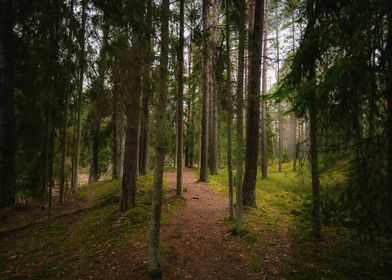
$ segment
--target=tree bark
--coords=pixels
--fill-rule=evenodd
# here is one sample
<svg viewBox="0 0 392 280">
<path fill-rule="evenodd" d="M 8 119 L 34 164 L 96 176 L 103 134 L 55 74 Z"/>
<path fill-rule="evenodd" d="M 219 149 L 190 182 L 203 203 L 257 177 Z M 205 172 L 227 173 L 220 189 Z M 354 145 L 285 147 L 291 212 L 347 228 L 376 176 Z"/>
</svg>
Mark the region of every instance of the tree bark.
<svg viewBox="0 0 392 280">
<path fill-rule="evenodd" d="M 388 3 L 386 8 L 387 14 L 387 24 L 388 32 L 387 36 L 386 59 L 387 63 L 386 76 L 387 76 L 386 81 L 386 89 L 387 111 L 386 131 L 387 141 L 387 148 L 388 146 L 387 155 L 387 165 L 388 163 L 387 172 L 387 179 L 388 185 L 390 189 L 392 188 L 392 5 L 391 1 L 387 1 Z M 392 191 L 388 190 L 391 196 L 390 198 L 392 199 Z"/>
<path fill-rule="evenodd" d="M 120 211 L 125 211 L 130 207 L 136 207 L 136 193 L 137 189 L 136 182 L 138 170 L 138 155 L 139 133 L 140 109 L 141 93 L 142 87 L 141 83 L 143 59 L 143 40 L 144 32 L 143 25 L 145 2 L 144 0 L 138 0 L 133 6 L 132 39 L 132 47 L 130 55 L 130 59 L 129 82 L 127 90 L 127 95 L 128 99 L 126 115 L 127 119 L 126 134 L 123 169 L 122 188 Z"/>
<path fill-rule="evenodd" d="M 123 148 L 122 150 L 123 142 L 123 121 L 124 119 L 122 95 L 122 91 L 120 75 L 120 70 L 118 64 L 121 62 L 116 61 L 117 65 L 114 65 L 113 70 L 113 77 L 112 75 L 113 83 L 113 104 L 112 102 L 113 110 L 112 116 L 113 128 L 113 153 L 112 157 L 113 165 L 113 170 L 112 179 L 116 179 L 121 178 L 122 170 L 122 156 Z"/>
<path fill-rule="evenodd" d="M 73 192 L 76 192 L 79 182 L 78 177 L 78 173 L 80 157 L 80 152 L 81 130 L 81 116 L 83 93 L 84 73 L 86 68 L 85 64 L 85 39 L 87 14 L 86 12 L 87 4 L 87 0 L 82 0 L 82 19 L 79 43 L 80 44 L 79 61 L 79 71 L 78 92 L 77 105 L 76 129 L 76 133 L 74 147 L 72 178 L 71 188 Z"/>
<path fill-rule="evenodd" d="M 244 64 L 245 33 L 245 25 L 246 7 L 245 0 L 240 0 L 240 12 L 238 34 L 239 32 L 238 56 L 237 87 L 236 92 L 236 113 L 237 117 L 236 130 L 236 186 L 236 223 L 235 227 L 234 232 L 238 234 L 242 233 L 243 229 L 243 192 L 242 185 L 243 163 L 243 106 Z"/>
<path fill-rule="evenodd" d="M 149 148 L 150 112 L 150 106 L 152 94 L 152 83 L 151 70 L 153 59 L 152 36 L 153 28 L 152 24 L 153 18 L 153 7 L 152 0 L 147 0 L 146 5 L 147 5 L 146 22 L 145 50 L 143 60 L 144 58 L 143 73 L 143 84 L 142 107 L 142 118 L 140 124 L 141 125 L 140 132 L 139 159 L 139 173 L 142 175 L 146 175 L 149 170 Z"/>
<path fill-rule="evenodd" d="M 194 141 L 194 119 L 193 115 L 194 91 L 192 76 L 192 52 L 193 36 L 192 32 L 193 32 L 194 21 L 195 20 L 191 19 L 190 41 L 189 45 L 188 54 L 188 92 L 189 90 L 187 105 L 187 129 L 186 146 L 185 157 L 186 155 L 185 162 L 187 167 L 192 169 L 193 165 L 193 159 L 194 147 L 193 149 Z M 193 11 L 193 2 L 191 8 Z"/>
<path fill-rule="evenodd" d="M 98 81 L 97 91 L 93 93 L 92 133 L 92 150 L 90 168 L 89 179 L 89 183 L 93 183 L 99 180 L 99 148 L 101 116 L 100 111 L 100 99 L 104 94 L 104 85 L 106 70 L 106 55 L 108 40 L 109 31 L 109 27 L 105 21 L 103 27 L 103 35 L 102 44 L 100 52 L 100 59 L 98 67 Z M 105 16 L 103 20 L 106 20 Z"/>
<path fill-rule="evenodd" d="M 291 139 L 292 143 L 291 142 L 292 148 L 292 153 L 293 169 L 294 173 L 297 169 L 297 142 L 297 120 L 296 116 L 294 112 L 292 112 L 291 114 L 290 112 L 291 135 L 292 135 Z M 292 44 L 292 48 L 293 54 L 295 51 L 295 17 L 294 12 L 293 10 L 292 19 Z"/>
<path fill-rule="evenodd" d="M 165 151 L 165 126 L 166 110 L 168 86 L 167 84 L 168 66 L 169 33 L 169 0 L 163 0 L 162 3 L 161 26 L 161 43 L 159 88 L 156 130 L 156 157 L 154 175 L 153 184 L 152 217 L 150 229 L 149 254 L 148 257 L 148 271 L 150 275 L 155 278 L 161 277 L 162 273 L 161 272 L 159 250 L 160 225 L 162 198 L 163 171 L 164 167 Z"/>
<path fill-rule="evenodd" d="M 68 134 L 68 121 L 69 103 L 71 91 L 71 69 L 72 41 L 73 35 L 72 20 L 73 14 L 74 0 L 71 0 L 69 9 L 67 22 L 69 30 L 68 34 L 67 45 L 66 68 L 65 72 L 66 80 L 65 92 L 64 101 L 64 114 L 63 112 L 64 124 L 62 133 L 61 154 L 60 181 L 59 190 L 59 199 L 61 204 L 64 204 L 64 195 L 66 179 L 66 160 L 67 156 Z"/>
<path fill-rule="evenodd" d="M 91 126 L 92 145 L 91 154 L 91 159 L 90 163 L 89 178 L 88 182 L 91 183 L 98 181 L 99 177 L 99 167 L 98 163 L 99 159 L 99 148 L 100 126 L 100 117 L 96 115 L 97 113 L 98 112 L 94 113 L 92 114 L 94 114 Z"/>
<path fill-rule="evenodd" d="M 210 25 L 211 33 L 211 40 L 209 40 L 210 46 L 209 64 L 210 82 L 210 86 L 209 90 L 211 103 L 210 104 L 211 114 L 210 123 L 211 121 L 210 138 L 210 156 L 209 160 L 210 166 L 210 171 L 211 175 L 216 175 L 218 172 L 218 87 L 219 89 L 217 78 L 215 72 L 214 74 L 213 57 L 212 51 L 217 43 L 218 30 L 216 26 L 219 25 L 219 16 L 216 5 L 212 5 L 212 17 Z"/>
<path fill-rule="evenodd" d="M 203 13 L 202 17 L 203 17 L 203 57 L 202 90 L 202 103 L 201 140 L 200 165 L 200 175 L 199 182 L 206 182 L 208 179 L 208 126 L 208 115 L 209 115 L 208 111 L 209 89 L 209 73 L 210 69 L 209 64 L 210 51 L 209 44 L 209 14 L 210 0 L 203 0 L 203 8 L 202 6 Z"/>
<path fill-rule="evenodd" d="M 15 202 L 15 152 L 16 144 L 15 104 L 13 62 L 13 5 L 13 1 L 7 0 L 2 0 L 0 10 L 0 96 L 0 207 L 12 206 Z"/>
<path fill-rule="evenodd" d="M 249 78 L 248 101 L 248 107 L 246 137 L 246 161 L 243 187 L 244 193 L 243 201 L 246 206 L 256 207 L 256 194 L 255 194 L 258 160 L 259 130 L 260 104 L 260 93 L 261 63 L 263 31 L 264 0 L 256 0 L 254 19 L 254 29 L 249 42 L 250 58 Z"/>
<path fill-rule="evenodd" d="M 227 0 L 225 4 L 226 24 L 226 35 L 225 33 L 226 41 L 226 94 L 228 95 L 227 102 L 227 142 L 228 140 L 227 149 L 227 158 L 229 186 L 229 219 L 233 220 L 234 216 L 233 188 L 232 148 L 232 137 L 233 109 L 232 102 L 233 102 L 231 90 L 231 60 L 230 53 L 231 55 L 230 46 L 230 24 L 229 20 L 230 16 L 229 9 L 229 4 Z"/>
<path fill-rule="evenodd" d="M 261 164 L 262 178 L 267 178 L 268 174 L 268 167 L 267 144 L 267 136 L 266 101 L 262 99 L 261 111 L 262 119 L 261 126 L 262 124 L 261 135 L 262 139 L 261 144 Z M 265 4 L 264 17 L 263 19 L 264 23 L 264 31 L 263 50 L 263 54 L 262 77 L 262 96 L 265 97 L 267 93 L 267 74 L 268 68 L 267 59 L 266 52 L 267 54 L 268 42 L 268 0 L 265 0 Z"/>
<path fill-rule="evenodd" d="M 278 105 L 278 157 L 278 172 L 282 172 L 283 151 L 283 125 L 282 110 L 282 106 L 281 101 Z M 280 50 L 279 37 L 279 33 L 278 26 L 275 31 L 276 31 L 276 47 L 277 67 L 277 83 L 279 83 L 280 79 Z"/>
<path fill-rule="evenodd" d="M 313 203 L 312 210 L 313 232 L 316 236 L 320 236 L 320 185 L 318 165 L 317 129 L 318 123 L 318 119 L 317 112 L 315 106 L 311 103 L 310 110 L 310 153 L 311 163 L 312 185 Z M 314 103 L 314 96 L 311 97 L 313 103 Z"/>
<path fill-rule="evenodd" d="M 182 176 L 183 154 L 183 95 L 184 87 L 183 83 L 184 65 L 184 0 L 180 0 L 180 19 L 179 42 L 177 55 L 178 57 L 178 87 L 177 110 L 177 158 L 176 191 L 176 195 L 181 197 L 182 191 Z"/>
</svg>

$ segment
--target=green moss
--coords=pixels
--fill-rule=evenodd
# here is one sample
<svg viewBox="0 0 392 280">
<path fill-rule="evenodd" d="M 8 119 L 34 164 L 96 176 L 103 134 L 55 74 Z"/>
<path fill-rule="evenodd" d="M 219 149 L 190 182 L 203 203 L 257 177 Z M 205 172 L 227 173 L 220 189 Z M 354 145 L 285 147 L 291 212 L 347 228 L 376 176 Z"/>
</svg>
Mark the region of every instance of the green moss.
<svg viewBox="0 0 392 280">
<path fill-rule="evenodd" d="M 9 264 L 22 270 L 27 263 L 35 263 L 31 272 L 31 277 L 35 279 L 65 279 L 84 278 L 89 275 L 89 271 L 105 270 L 107 262 L 112 260 L 113 255 L 120 256 L 127 255 L 129 247 L 140 234 L 147 231 L 150 222 L 151 208 L 151 198 L 152 174 L 145 176 L 140 176 L 137 183 L 138 191 L 136 202 L 136 207 L 125 212 L 119 212 L 119 202 L 121 190 L 121 180 L 102 183 L 97 183 L 92 186 L 84 186 L 78 194 L 79 199 L 90 200 L 91 209 L 75 215 L 54 220 L 50 229 L 45 225 L 37 226 L 34 230 L 28 229 L 17 233 L 11 237 L 13 243 L 0 253 L 0 267 Z M 175 198 L 164 198 L 163 223 L 184 205 L 183 200 Z M 15 255 L 19 256 L 10 262 L 10 257 Z M 164 189 L 169 188 L 165 182 Z"/>
<path fill-rule="evenodd" d="M 243 235 L 241 240 L 250 246 L 250 252 L 253 257 L 249 264 L 253 271 L 258 272 L 268 265 L 273 265 L 278 271 L 281 278 L 293 279 L 387 279 L 392 269 L 391 259 L 392 255 L 392 244 L 378 243 L 370 245 L 365 249 L 361 243 L 353 237 L 354 232 L 337 224 L 323 224 L 323 240 L 317 239 L 311 235 L 311 178 L 308 170 L 304 167 L 298 172 L 292 172 L 292 163 L 285 163 L 282 172 L 278 172 L 277 164 L 270 166 L 267 180 L 258 175 L 256 186 L 257 209 L 245 209 L 244 224 L 249 232 Z M 339 194 L 346 181 L 344 165 L 327 171 L 321 175 L 321 190 L 323 196 Z M 228 177 L 227 170 L 221 168 L 218 175 L 211 176 L 207 186 L 218 193 L 228 195 Z M 265 254 L 275 257 L 279 260 L 277 264 L 266 264 L 261 257 Z"/>
</svg>

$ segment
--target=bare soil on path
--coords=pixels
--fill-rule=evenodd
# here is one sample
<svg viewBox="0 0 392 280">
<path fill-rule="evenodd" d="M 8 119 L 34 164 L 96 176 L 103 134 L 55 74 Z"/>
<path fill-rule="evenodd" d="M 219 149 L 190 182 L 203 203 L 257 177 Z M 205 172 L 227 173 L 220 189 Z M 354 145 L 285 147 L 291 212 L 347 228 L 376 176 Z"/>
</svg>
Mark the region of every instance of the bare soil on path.
<svg viewBox="0 0 392 280">
<path fill-rule="evenodd" d="M 227 205 L 229 200 L 221 195 L 217 194 L 209 189 L 202 183 L 197 183 L 191 170 L 184 170 L 183 176 L 184 196 L 186 203 L 184 210 L 171 220 L 162 229 L 161 244 L 168 247 L 169 254 L 166 258 L 163 268 L 163 272 L 168 279 L 252 279 L 252 273 L 250 269 L 246 264 L 245 253 L 246 249 L 239 238 L 232 235 L 229 227 L 224 223 L 228 216 Z M 170 185 L 175 185 L 176 179 L 176 174 L 170 173 L 165 176 Z"/>
<path fill-rule="evenodd" d="M 162 226 L 161 231 L 162 265 L 163 279 L 264 279 L 260 274 L 256 276 L 247 263 L 247 246 L 237 237 L 231 234 L 229 226 L 224 223 L 227 218 L 227 198 L 208 189 L 204 183 L 197 183 L 192 170 L 185 169 L 183 173 L 183 196 L 185 200 L 185 207 Z M 117 279 L 122 274 L 123 279 L 148 279 L 146 272 L 147 259 L 146 258 L 148 233 L 146 238 L 131 249 L 132 253 L 128 259 L 130 266 L 128 270 L 116 275 Z M 165 173 L 165 177 L 171 188 L 175 188 L 176 178 L 176 173 Z"/>
</svg>

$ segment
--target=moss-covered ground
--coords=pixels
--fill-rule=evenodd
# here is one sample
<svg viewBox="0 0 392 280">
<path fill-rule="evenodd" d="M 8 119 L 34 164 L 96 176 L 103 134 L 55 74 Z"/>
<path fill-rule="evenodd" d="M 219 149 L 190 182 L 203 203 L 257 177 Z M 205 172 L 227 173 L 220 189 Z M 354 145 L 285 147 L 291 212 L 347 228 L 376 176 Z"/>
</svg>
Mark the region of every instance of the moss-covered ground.
<svg viewBox="0 0 392 280">
<path fill-rule="evenodd" d="M 249 259 L 250 265 L 254 271 L 264 271 L 263 275 L 268 274 L 274 279 L 392 279 L 392 248 L 390 240 L 382 239 L 364 242 L 356 237 L 356 230 L 333 221 L 330 211 L 323 213 L 322 239 L 314 238 L 311 233 L 311 182 L 309 173 L 304 166 L 300 172 L 292 172 L 292 164 L 288 163 L 283 165 L 283 171 L 278 173 L 277 166 L 269 166 L 268 179 L 262 179 L 259 173 L 258 175 L 256 191 L 257 209 L 245 209 L 245 220 L 246 234 L 242 237 L 242 241 L 248 243 L 251 257 Z M 345 179 L 342 170 L 337 168 L 323 174 L 321 178 L 321 192 L 325 197 L 336 192 Z M 227 170 L 221 168 L 218 175 L 210 176 L 208 186 L 218 193 L 228 195 L 228 179 Z M 229 226 L 233 223 L 229 221 Z"/>
<path fill-rule="evenodd" d="M 140 237 L 141 233 L 148 232 L 151 212 L 151 195 L 152 175 L 138 177 L 138 191 L 136 207 L 125 212 L 119 212 L 119 204 L 121 188 L 121 181 L 115 181 L 99 183 L 81 188 L 77 195 L 79 200 L 91 200 L 89 208 L 83 212 L 54 219 L 50 227 L 45 223 L 24 229 L 1 237 L 2 248 L 0 254 L 0 279 L 86 279 L 100 271 L 107 270 L 116 259 L 120 259 L 127 251 L 132 243 Z M 183 205 L 183 201 L 168 195 L 166 190 L 164 202 L 163 222 Z"/>
</svg>

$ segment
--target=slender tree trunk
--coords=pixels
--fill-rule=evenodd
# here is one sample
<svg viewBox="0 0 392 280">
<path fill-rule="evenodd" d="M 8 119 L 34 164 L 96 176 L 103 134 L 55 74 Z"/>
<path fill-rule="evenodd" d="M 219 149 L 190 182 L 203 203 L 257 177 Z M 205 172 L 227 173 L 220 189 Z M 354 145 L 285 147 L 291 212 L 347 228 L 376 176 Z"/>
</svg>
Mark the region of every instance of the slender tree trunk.
<svg viewBox="0 0 392 280">
<path fill-rule="evenodd" d="M 100 109 L 100 99 L 104 94 L 104 85 L 106 69 L 106 54 L 108 42 L 109 31 L 109 27 L 105 21 L 103 27 L 103 37 L 102 46 L 100 52 L 100 59 L 98 67 L 98 87 L 97 92 L 93 92 L 93 100 L 92 133 L 92 150 L 90 168 L 89 179 L 89 183 L 93 183 L 99 180 L 99 151 L 100 129 L 101 120 Z M 106 20 L 105 16 L 103 20 Z"/>
<path fill-rule="evenodd" d="M 113 170 L 112 179 L 116 179 L 121 178 L 122 172 L 122 166 L 123 128 L 123 108 L 122 93 L 123 91 L 121 85 L 120 70 L 118 65 L 121 61 L 116 61 L 117 65 L 113 66 L 113 72 L 112 76 L 113 82 L 113 98 L 112 102 L 113 110 L 112 116 L 113 128 L 113 153 L 112 157 L 113 163 Z"/>
<path fill-rule="evenodd" d="M 56 83 L 58 75 L 57 71 L 58 67 L 57 63 L 58 59 L 58 52 L 59 48 L 58 43 L 58 25 L 60 20 L 59 17 L 59 1 L 53 1 L 48 8 L 49 13 L 51 16 L 51 20 L 48 29 L 49 36 L 47 44 L 48 44 L 48 49 L 50 49 L 54 52 L 49 56 L 48 73 L 52 77 L 48 83 L 49 87 L 48 87 L 46 99 L 47 111 L 47 140 L 46 145 L 47 149 L 46 166 L 46 187 L 48 191 L 48 220 L 49 226 L 51 225 L 52 205 L 52 195 L 54 184 L 53 172 L 55 144 L 55 131 L 56 107 L 56 100 L 55 95 L 57 91 L 57 83 Z"/>
<path fill-rule="evenodd" d="M 312 216 L 313 226 L 313 231 L 316 236 L 320 236 L 320 186 L 318 166 L 318 162 L 317 139 L 317 128 L 318 122 L 317 118 L 317 113 L 315 109 L 311 107 L 310 110 L 310 148 L 311 166 L 312 182 L 313 204 Z"/>
<path fill-rule="evenodd" d="M 244 75 L 245 73 L 244 80 L 244 93 L 245 99 L 247 102 L 249 94 L 250 72 L 250 68 L 251 50 L 249 50 L 251 37 L 254 29 L 254 22 L 255 4 L 255 0 L 247 0 L 247 10 L 246 15 L 247 19 L 246 26 L 246 35 L 247 33 L 244 55 L 245 53 Z M 245 135 L 245 140 L 247 136 L 246 128 L 247 130 L 247 114 L 249 113 L 246 106 L 244 106 L 243 111 L 243 123 L 244 121 L 243 130 L 243 135 Z"/>
<path fill-rule="evenodd" d="M 78 174 L 80 154 L 81 128 L 81 115 L 82 107 L 84 75 L 85 67 L 85 34 L 87 14 L 86 12 L 87 4 L 87 0 L 82 0 L 82 19 L 80 37 L 80 45 L 79 62 L 80 66 L 79 73 L 78 89 L 77 108 L 76 131 L 74 152 L 73 159 L 74 163 L 73 164 L 73 174 L 72 178 L 73 178 L 71 186 L 72 191 L 76 192 L 79 182 L 78 178 Z"/>
<path fill-rule="evenodd" d="M 240 0 L 239 4 L 240 12 L 239 23 L 238 34 L 239 32 L 238 57 L 237 86 L 236 93 L 236 113 L 237 117 L 236 130 L 236 186 L 236 223 L 234 231 L 237 234 L 241 234 L 243 230 L 243 192 L 242 185 L 243 163 L 243 101 L 244 65 L 244 59 L 245 37 L 245 26 L 246 4 L 245 0 Z"/>
<path fill-rule="evenodd" d="M 177 118 L 177 169 L 176 188 L 176 192 L 177 196 L 181 196 L 182 192 L 182 176 L 183 154 L 183 95 L 184 87 L 183 83 L 184 65 L 184 0 L 180 0 L 180 23 L 178 53 L 178 81 Z"/>
<path fill-rule="evenodd" d="M 249 42 L 250 58 L 249 79 L 248 100 L 248 104 L 246 146 L 246 161 L 243 187 L 244 193 L 243 201 L 246 206 L 256 207 L 256 193 L 255 195 L 258 160 L 259 132 L 260 103 L 259 101 L 260 93 L 261 63 L 263 31 L 264 0 L 256 0 L 254 19 L 254 29 Z"/>
<path fill-rule="evenodd" d="M 0 75 L 0 207 L 9 206 L 15 204 L 15 149 L 16 135 L 15 112 L 15 101 L 13 75 L 13 30 L 13 1 L 7 0 L 1 0 L 0 15 L 0 71 L 3 75 Z"/>
<path fill-rule="evenodd" d="M 388 29 L 387 40 L 386 59 L 387 63 L 386 76 L 387 76 L 386 81 L 387 85 L 386 86 L 387 113 L 386 129 L 387 137 L 387 145 L 388 149 L 387 153 L 388 169 L 387 168 L 388 175 L 387 179 L 388 184 L 392 189 L 392 4 L 389 0 L 387 7 L 387 23 Z M 392 197 L 392 191 L 390 190 L 389 192 Z"/>
<path fill-rule="evenodd" d="M 130 207 L 136 207 L 136 194 L 137 188 L 136 183 L 138 168 L 138 153 L 140 110 L 140 103 L 142 87 L 141 83 L 143 59 L 143 35 L 144 30 L 140 27 L 143 23 L 144 16 L 145 0 L 139 0 L 133 5 L 134 24 L 133 28 L 138 28 L 138 32 L 132 31 L 132 45 L 130 62 L 129 83 L 127 90 L 127 95 L 128 99 L 127 104 L 127 110 L 126 114 L 127 120 L 125 147 L 123 169 L 122 188 L 121 203 L 120 210 L 125 211 Z"/>
<path fill-rule="evenodd" d="M 95 115 L 98 113 L 94 113 L 94 114 L 91 127 L 92 137 L 92 146 L 91 157 L 89 175 L 89 183 L 93 183 L 99 180 L 99 168 L 98 164 L 99 158 L 99 148 L 100 126 L 100 120 L 99 116 Z"/>
<path fill-rule="evenodd" d="M 200 164 L 200 175 L 199 182 L 206 182 L 208 179 L 208 126 L 208 115 L 209 115 L 208 111 L 209 89 L 209 59 L 210 55 L 209 42 L 209 14 L 210 0 L 203 0 L 203 8 L 202 6 L 203 14 L 203 57 L 202 90 L 202 104 L 201 141 Z"/>
<path fill-rule="evenodd" d="M 209 40 L 210 46 L 209 64 L 210 82 L 210 90 L 209 88 L 211 104 L 210 102 L 211 115 L 210 122 L 211 122 L 210 137 L 210 171 L 212 175 L 216 175 L 218 172 L 218 87 L 218 82 L 216 76 L 214 72 L 213 60 L 213 56 L 212 51 L 217 43 L 218 30 L 217 30 L 216 26 L 219 25 L 219 16 L 217 8 L 214 3 L 212 6 L 212 16 L 211 20 L 210 27 L 212 34 L 210 42 Z"/>
<path fill-rule="evenodd" d="M 196 13 L 195 0 L 191 0 L 191 6 L 192 16 L 190 19 L 191 24 L 190 29 L 190 35 L 189 54 L 189 84 L 188 89 L 189 87 L 189 96 L 190 98 L 189 103 L 188 118 L 188 122 L 190 122 L 189 141 L 189 167 L 192 168 L 194 164 L 194 158 L 195 136 L 195 119 L 194 115 L 195 99 L 195 89 L 193 77 L 192 73 L 193 69 L 193 55 L 192 57 L 193 51 L 193 35 L 194 29 L 196 25 Z"/>
<path fill-rule="evenodd" d="M 291 123 L 290 121 L 291 126 L 292 142 L 292 152 L 293 168 L 294 173 L 297 169 L 297 120 L 296 116 L 294 112 L 293 111 L 290 115 Z M 294 13 L 293 11 L 292 18 L 292 47 L 293 53 L 295 50 L 295 18 Z"/>
<path fill-rule="evenodd" d="M 146 28 L 145 45 L 144 59 L 143 70 L 143 84 L 142 107 L 142 118 L 140 122 L 140 134 L 139 157 L 139 173 L 144 176 L 149 170 L 149 146 L 150 114 L 150 107 L 152 92 L 152 81 L 151 70 L 153 59 L 152 37 L 153 27 L 153 7 L 152 0 L 147 0 L 146 4 L 147 8 L 146 18 L 145 23 Z"/>
<path fill-rule="evenodd" d="M 162 198 L 162 193 L 163 175 L 165 152 L 165 126 L 166 110 L 168 86 L 167 84 L 168 66 L 169 33 L 169 0 L 163 0 L 162 3 L 161 26 L 161 45 L 160 64 L 159 91 L 156 130 L 156 158 L 153 183 L 152 217 L 150 229 L 149 255 L 148 258 L 148 271 L 151 276 L 156 278 L 161 277 L 161 272 L 159 252 L 160 225 Z"/>
<path fill-rule="evenodd" d="M 280 102 L 278 105 L 278 172 L 282 172 L 283 151 L 283 128 L 282 105 Z M 277 27 L 276 32 L 276 46 L 277 66 L 277 82 L 281 81 L 280 80 L 280 52 L 279 35 L 279 31 Z"/>
<path fill-rule="evenodd" d="M 210 150 L 210 171 L 212 175 L 216 175 L 218 172 L 218 103 L 217 99 L 218 91 L 217 87 L 218 87 L 216 82 L 215 75 L 210 75 L 212 76 L 211 81 L 213 81 L 214 86 L 210 88 L 212 89 L 210 90 L 211 98 L 211 133 L 210 137 L 211 141 Z M 212 66 L 212 62 L 210 65 Z M 212 68 L 211 70 L 212 73 Z"/>
<path fill-rule="evenodd" d="M 317 109 L 315 103 L 315 99 L 314 92 L 312 92 L 310 98 L 309 114 L 310 118 L 310 158 L 311 164 L 312 186 L 313 202 L 312 209 L 312 213 L 313 231 L 314 235 L 318 237 L 321 235 L 320 228 L 320 184 L 318 164 L 318 145 L 317 140 L 318 120 Z M 314 63 L 310 70 L 309 79 L 314 79 L 315 75 L 315 65 Z"/>
<path fill-rule="evenodd" d="M 48 193 L 48 222 L 49 226 L 51 225 L 52 213 L 52 200 L 54 183 L 53 172 L 54 153 L 55 145 L 54 147 L 55 137 L 55 131 L 52 116 L 50 116 L 49 123 L 48 147 L 48 159 L 47 166 L 48 172 L 47 170 L 48 176 L 47 175 Z M 50 114 L 54 114 L 50 108 L 49 113 Z M 52 93 L 54 97 L 54 90 Z"/>
<path fill-rule="evenodd" d="M 262 121 L 261 126 L 262 124 L 261 135 L 262 139 L 261 144 L 261 169 L 263 178 L 267 178 L 268 174 L 268 168 L 267 145 L 267 130 L 266 107 L 266 101 L 262 98 L 261 109 Z M 262 83 L 262 96 L 265 97 L 267 93 L 267 74 L 268 68 L 267 59 L 268 35 L 268 0 L 265 0 L 265 8 L 263 22 L 264 20 L 264 33 L 263 48 Z"/>
<path fill-rule="evenodd" d="M 68 26 L 69 30 L 67 44 L 66 70 L 65 77 L 66 75 L 66 81 L 64 103 L 64 116 L 63 114 L 64 121 L 64 125 L 62 133 L 61 154 L 60 180 L 59 191 L 59 199 L 61 204 L 64 204 L 64 195 L 66 180 L 66 160 L 67 156 L 68 134 L 68 122 L 69 102 L 71 90 L 71 70 L 72 40 L 73 36 L 72 27 L 72 22 L 74 2 L 75 1 L 71 0 L 71 3 L 69 8 L 68 17 Z"/>
<path fill-rule="evenodd" d="M 232 150 L 232 136 L 233 110 L 232 101 L 233 103 L 231 88 L 231 60 L 230 53 L 231 55 L 230 46 L 230 23 L 229 19 L 230 17 L 229 8 L 229 4 L 227 1 L 225 5 L 226 21 L 226 61 L 226 94 L 228 95 L 227 102 L 227 138 L 228 143 L 227 150 L 227 162 L 228 168 L 229 190 L 229 219 L 233 220 L 234 216 L 234 212 L 233 189 L 233 183 Z"/>
<path fill-rule="evenodd" d="M 193 146 L 192 148 L 194 128 L 193 124 L 194 120 L 193 119 L 193 92 L 192 69 L 192 49 L 193 39 L 192 35 L 193 29 L 193 20 L 191 20 L 190 40 L 188 52 L 188 90 L 189 92 L 187 104 L 187 126 L 186 149 L 186 157 L 185 161 L 188 168 L 193 168 Z M 193 11 L 193 2 L 191 8 Z"/>
</svg>

